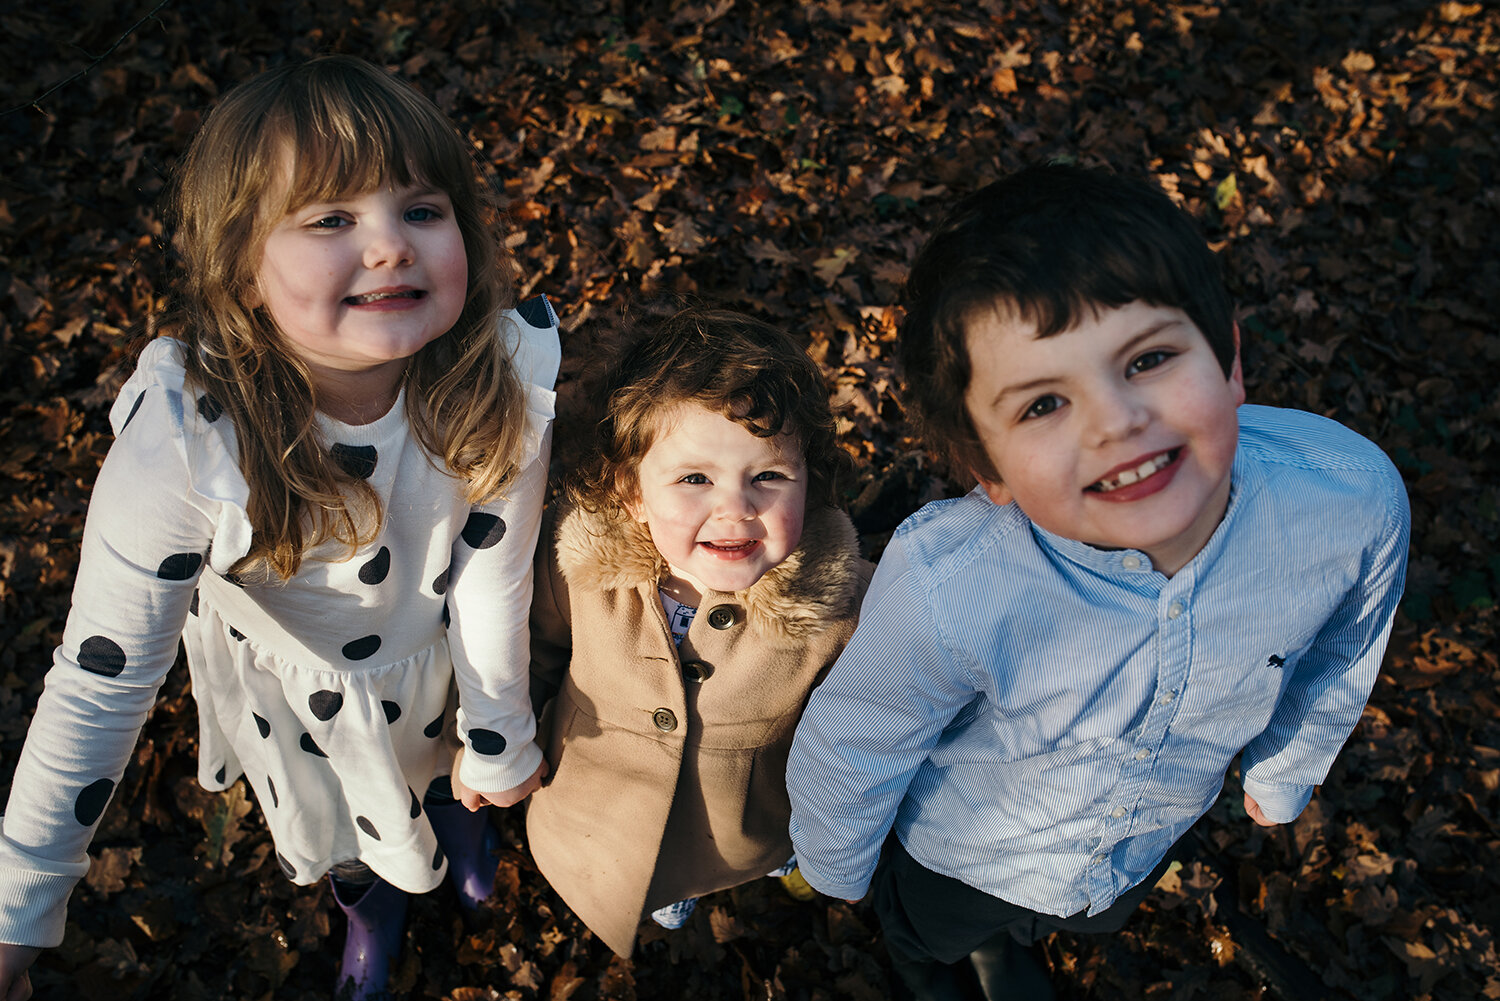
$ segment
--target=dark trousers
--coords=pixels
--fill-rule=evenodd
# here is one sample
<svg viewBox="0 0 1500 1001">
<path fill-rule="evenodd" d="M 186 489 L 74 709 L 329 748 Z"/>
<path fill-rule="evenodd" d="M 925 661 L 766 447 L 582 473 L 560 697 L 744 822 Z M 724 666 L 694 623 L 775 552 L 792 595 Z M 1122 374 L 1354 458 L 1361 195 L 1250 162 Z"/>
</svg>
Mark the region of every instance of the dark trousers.
<svg viewBox="0 0 1500 1001">
<path fill-rule="evenodd" d="M 1090 933 L 1117 932 L 1166 871 L 1172 857 L 1171 852 L 1149 876 L 1117 898 L 1108 909 L 1091 917 L 1082 913 L 1062 918 L 1040 913 L 1012 904 L 921 866 L 893 836 L 887 839 L 871 888 L 871 897 L 894 967 L 916 1001 L 1050 1001 L 1054 996 L 1049 978 L 1034 954 L 1033 944 L 1056 930 Z"/>
</svg>

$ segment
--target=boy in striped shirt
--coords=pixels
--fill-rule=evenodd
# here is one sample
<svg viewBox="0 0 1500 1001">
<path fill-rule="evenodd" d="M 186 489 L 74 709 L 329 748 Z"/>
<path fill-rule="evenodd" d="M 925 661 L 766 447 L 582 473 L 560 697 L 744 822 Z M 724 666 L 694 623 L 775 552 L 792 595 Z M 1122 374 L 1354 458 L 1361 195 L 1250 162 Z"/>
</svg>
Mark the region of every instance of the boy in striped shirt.
<svg viewBox="0 0 1500 1001">
<path fill-rule="evenodd" d="M 1258 825 L 1292 822 L 1303 809 L 1358 719 L 1377 674 L 1404 579 L 1410 513 L 1400 476 L 1379 448 L 1335 422 L 1303 412 L 1245 405 L 1237 324 L 1214 258 L 1188 217 L 1156 188 L 1101 171 L 1052 164 L 1011 175 L 958 203 L 914 262 L 900 347 L 912 401 L 930 447 L 980 483 L 968 496 L 927 505 L 901 525 L 883 555 L 850 645 L 810 700 L 788 764 L 793 839 L 803 875 L 820 892 L 855 900 L 871 892 L 896 969 L 915 998 L 1050 998 L 1053 990 L 1029 946 L 1054 930 L 1116 931 L 1164 871 L 1173 845 L 1216 800 L 1232 758 L 1240 754 L 1244 809 Z"/>
</svg>

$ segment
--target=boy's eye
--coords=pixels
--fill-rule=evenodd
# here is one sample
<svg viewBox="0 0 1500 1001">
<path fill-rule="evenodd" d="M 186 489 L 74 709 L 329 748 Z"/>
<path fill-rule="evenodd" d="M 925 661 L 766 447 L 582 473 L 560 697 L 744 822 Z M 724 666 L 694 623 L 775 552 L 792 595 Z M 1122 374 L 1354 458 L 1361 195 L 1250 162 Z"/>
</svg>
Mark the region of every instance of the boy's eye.
<svg viewBox="0 0 1500 1001">
<path fill-rule="evenodd" d="M 770 470 L 756 474 L 753 480 L 756 482 L 762 482 L 788 478 L 784 474 L 778 471 Z"/>
<path fill-rule="evenodd" d="M 709 482 L 708 478 L 704 474 L 698 473 L 691 473 L 680 478 L 678 482 L 681 483 L 695 485 L 703 485 Z"/>
<path fill-rule="evenodd" d="M 1165 350 L 1153 350 L 1145 353 L 1131 361 L 1128 367 L 1128 374 L 1134 374 L 1154 368 L 1164 363 L 1173 356 L 1172 352 Z"/>
<path fill-rule="evenodd" d="M 1055 395 L 1047 394 L 1032 402 L 1022 416 L 1022 420 L 1045 416 L 1057 410 L 1061 405 L 1061 400 Z"/>
</svg>

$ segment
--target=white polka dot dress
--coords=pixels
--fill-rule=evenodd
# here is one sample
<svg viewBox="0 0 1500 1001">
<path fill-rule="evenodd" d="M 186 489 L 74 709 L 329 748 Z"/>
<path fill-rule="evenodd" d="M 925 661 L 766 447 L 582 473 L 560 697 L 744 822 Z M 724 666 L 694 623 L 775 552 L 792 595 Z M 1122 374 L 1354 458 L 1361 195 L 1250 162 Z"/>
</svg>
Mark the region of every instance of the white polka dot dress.
<svg viewBox="0 0 1500 1001">
<path fill-rule="evenodd" d="M 335 863 L 357 858 L 404 891 L 424 892 L 438 885 L 446 866 L 420 802 L 429 782 L 451 767 L 453 729 L 468 746 L 461 778 L 473 789 L 496 792 L 522 783 L 540 763 L 528 696 L 530 572 L 544 494 L 558 347 L 555 315 L 541 297 L 506 315 L 505 323 L 526 388 L 528 432 L 523 466 L 496 501 L 471 507 L 458 481 L 438 469 L 409 431 L 402 397 L 385 417 L 365 426 L 345 425 L 319 414 L 319 429 L 335 460 L 379 494 L 385 515 L 379 534 L 352 556 L 335 543 L 305 554 L 299 574 L 286 583 L 240 584 L 227 573 L 250 547 L 246 483 L 239 470 L 233 426 L 211 398 L 184 384 L 181 343 L 163 338 L 150 343 L 111 413 L 117 436 L 92 495 L 72 610 L 17 770 L 0 837 L 0 940 L 49 947 L 61 940 L 66 897 L 87 867 L 86 845 L 115 788 L 182 636 L 200 714 L 199 781 L 217 791 L 245 775 L 262 808 L 283 870 L 295 883 L 313 883 Z"/>
</svg>

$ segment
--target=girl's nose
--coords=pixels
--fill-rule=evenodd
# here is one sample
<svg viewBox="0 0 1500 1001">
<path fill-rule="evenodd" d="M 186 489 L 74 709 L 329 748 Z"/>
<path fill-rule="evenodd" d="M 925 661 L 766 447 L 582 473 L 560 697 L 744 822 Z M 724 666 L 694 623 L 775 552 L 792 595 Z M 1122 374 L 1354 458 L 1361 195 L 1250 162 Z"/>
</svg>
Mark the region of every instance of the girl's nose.
<svg viewBox="0 0 1500 1001">
<path fill-rule="evenodd" d="M 367 268 L 398 267 L 410 265 L 414 258 L 414 248 L 400 219 L 390 219 L 378 220 L 372 219 L 365 222 L 367 237 L 364 255 L 364 263 Z"/>
<path fill-rule="evenodd" d="M 757 512 L 747 490 L 732 486 L 722 491 L 717 499 L 715 514 L 723 520 L 736 521 L 745 521 L 754 518 Z"/>
</svg>

